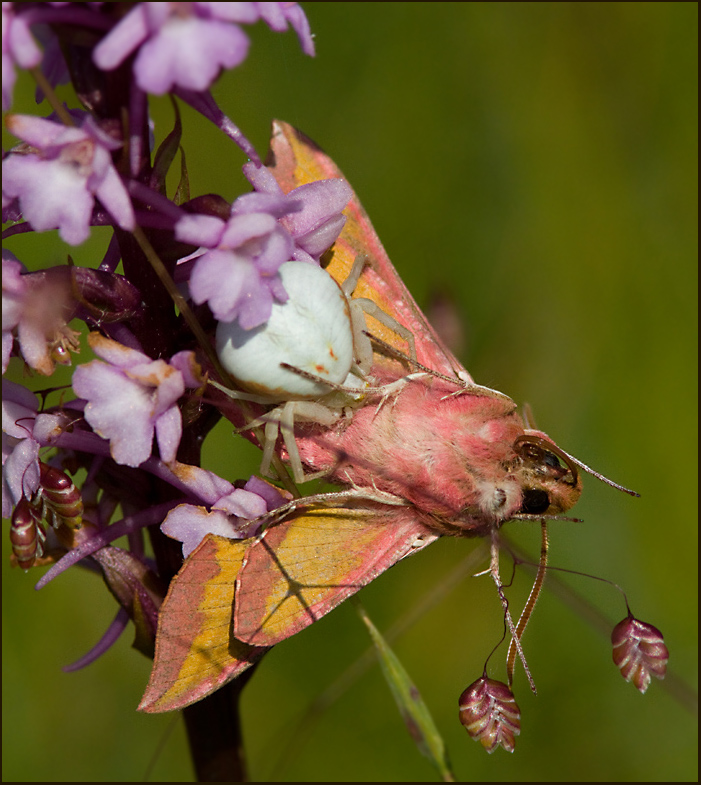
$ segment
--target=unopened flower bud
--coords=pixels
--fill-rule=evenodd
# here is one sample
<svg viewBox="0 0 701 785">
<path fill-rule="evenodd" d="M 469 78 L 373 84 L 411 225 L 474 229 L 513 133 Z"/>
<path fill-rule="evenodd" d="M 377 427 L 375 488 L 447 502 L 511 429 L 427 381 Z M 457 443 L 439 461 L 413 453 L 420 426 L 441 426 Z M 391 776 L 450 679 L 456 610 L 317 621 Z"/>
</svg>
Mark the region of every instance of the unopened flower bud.
<svg viewBox="0 0 701 785">
<path fill-rule="evenodd" d="M 38 511 L 33 508 L 27 499 L 23 498 L 18 503 L 13 511 L 10 532 L 10 540 L 13 554 L 19 567 L 26 571 L 34 565 L 38 557 L 43 556 L 43 549 L 46 536 L 41 523 L 41 516 Z"/>
<path fill-rule="evenodd" d="M 84 508 L 81 492 L 68 475 L 60 469 L 39 461 L 40 475 L 40 489 L 38 498 L 42 505 L 42 515 L 56 528 L 63 523 L 71 529 L 81 528 Z"/>
</svg>

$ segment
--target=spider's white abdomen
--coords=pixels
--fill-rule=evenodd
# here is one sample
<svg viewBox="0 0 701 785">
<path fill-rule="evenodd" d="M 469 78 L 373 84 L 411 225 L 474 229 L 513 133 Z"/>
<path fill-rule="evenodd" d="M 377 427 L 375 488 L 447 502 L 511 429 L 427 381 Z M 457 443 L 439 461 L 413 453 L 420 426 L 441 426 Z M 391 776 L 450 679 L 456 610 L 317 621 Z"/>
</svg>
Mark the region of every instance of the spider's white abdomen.
<svg viewBox="0 0 701 785">
<path fill-rule="evenodd" d="M 245 331 L 236 323 L 219 323 L 216 333 L 216 349 L 223 366 L 247 391 L 279 401 L 298 398 L 315 398 L 328 394 L 329 388 L 281 367 L 280 363 L 286 363 L 337 384 L 344 384 L 353 364 L 353 335 L 348 301 L 340 287 L 328 273 L 315 265 L 302 262 L 286 262 L 278 271 L 289 298 L 286 303 L 274 303 L 269 321 L 257 328 Z"/>
</svg>

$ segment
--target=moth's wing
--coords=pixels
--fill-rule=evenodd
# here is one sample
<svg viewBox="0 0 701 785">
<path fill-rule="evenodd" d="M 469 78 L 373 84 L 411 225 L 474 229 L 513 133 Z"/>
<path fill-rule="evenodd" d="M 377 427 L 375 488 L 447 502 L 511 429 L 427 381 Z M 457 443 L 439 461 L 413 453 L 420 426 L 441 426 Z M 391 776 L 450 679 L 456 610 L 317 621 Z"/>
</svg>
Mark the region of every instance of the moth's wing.
<svg viewBox="0 0 701 785">
<path fill-rule="evenodd" d="M 237 579 L 234 618 L 234 635 L 251 646 L 270 646 L 291 636 L 320 618 L 402 558 L 423 548 L 439 537 L 419 523 L 414 510 L 408 507 L 385 507 L 380 509 L 309 509 L 298 517 L 271 528 L 246 553 L 244 564 Z"/>
<path fill-rule="evenodd" d="M 327 270 L 339 282 L 343 282 L 348 276 L 356 256 L 361 253 L 367 255 L 368 263 L 355 290 L 355 296 L 370 299 L 382 310 L 413 333 L 419 362 L 446 375 L 466 374 L 465 369 L 443 343 L 426 319 L 394 268 L 357 196 L 355 192 L 344 212 L 347 221 L 333 248 L 333 256 Z M 290 125 L 274 120 L 268 165 L 284 192 L 313 181 L 330 178 L 345 178 L 333 161 L 313 142 Z M 402 352 L 406 351 L 406 343 L 383 324 L 368 315 L 369 331 Z M 403 366 L 376 351 L 374 363 L 390 370 L 402 372 Z"/>
<path fill-rule="evenodd" d="M 232 634 L 232 617 L 236 578 L 241 568 L 245 553 L 253 540 L 237 542 L 211 534 L 206 536 L 185 562 L 171 583 L 168 593 L 160 610 L 153 670 L 139 709 L 148 712 L 160 712 L 180 709 L 205 697 L 237 676 L 263 654 L 264 649 L 252 647 L 235 639 Z"/>
</svg>

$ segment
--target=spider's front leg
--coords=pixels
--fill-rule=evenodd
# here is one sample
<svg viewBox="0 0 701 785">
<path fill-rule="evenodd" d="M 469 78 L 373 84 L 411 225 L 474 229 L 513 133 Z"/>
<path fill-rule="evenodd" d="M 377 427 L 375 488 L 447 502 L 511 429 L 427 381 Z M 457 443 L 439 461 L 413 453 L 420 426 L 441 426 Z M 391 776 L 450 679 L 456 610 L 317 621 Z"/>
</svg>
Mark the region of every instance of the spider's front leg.
<svg viewBox="0 0 701 785">
<path fill-rule="evenodd" d="M 342 410 L 335 409 L 316 402 L 297 400 L 293 400 L 280 405 L 250 425 L 265 424 L 265 441 L 261 466 L 261 474 L 268 475 L 272 458 L 279 434 L 281 434 L 288 453 L 290 466 L 296 483 L 301 483 L 323 476 L 324 472 L 305 475 L 294 432 L 295 421 L 313 422 L 326 427 L 334 425 L 343 415 Z"/>
<path fill-rule="evenodd" d="M 355 363 L 363 377 L 368 375 L 372 366 L 373 358 L 373 351 L 371 341 L 367 334 L 366 315 L 370 315 L 406 342 L 407 346 L 407 356 L 411 362 L 416 362 L 416 353 L 414 337 L 410 330 L 386 313 L 374 301 L 364 298 L 352 296 L 368 259 L 363 254 L 359 254 L 356 258 L 349 274 L 341 287 L 348 299 L 350 310 Z"/>
</svg>

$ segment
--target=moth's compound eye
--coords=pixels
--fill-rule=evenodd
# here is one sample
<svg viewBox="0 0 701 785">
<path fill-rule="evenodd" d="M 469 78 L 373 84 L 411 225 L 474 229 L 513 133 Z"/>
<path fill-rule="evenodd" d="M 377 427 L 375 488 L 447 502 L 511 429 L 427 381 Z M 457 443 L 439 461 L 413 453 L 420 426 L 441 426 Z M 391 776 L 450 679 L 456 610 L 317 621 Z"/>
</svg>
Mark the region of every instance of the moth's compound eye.
<svg viewBox="0 0 701 785">
<path fill-rule="evenodd" d="M 523 434 L 517 438 L 514 444 L 514 449 L 524 463 L 529 464 L 538 474 L 547 475 L 556 480 L 561 480 L 569 485 L 576 486 L 578 478 L 577 468 L 570 456 L 560 450 L 553 444 L 539 436 L 530 434 Z"/>
<path fill-rule="evenodd" d="M 541 465 L 545 468 L 549 475 L 556 479 L 564 479 L 571 471 L 568 465 L 564 467 L 558 455 L 548 450 L 544 450 L 541 457 Z"/>
<path fill-rule="evenodd" d="M 541 489 L 524 489 L 523 503 L 520 510 L 521 513 L 536 515 L 541 514 L 546 512 L 550 505 L 550 500 L 547 492 Z"/>
<path fill-rule="evenodd" d="M 551 452 L 545 451 L 542 460 L 543 463 L 550 467 L 558 469 L 562 468 L 559 460 L 557 456 Z"/>
</svg>

